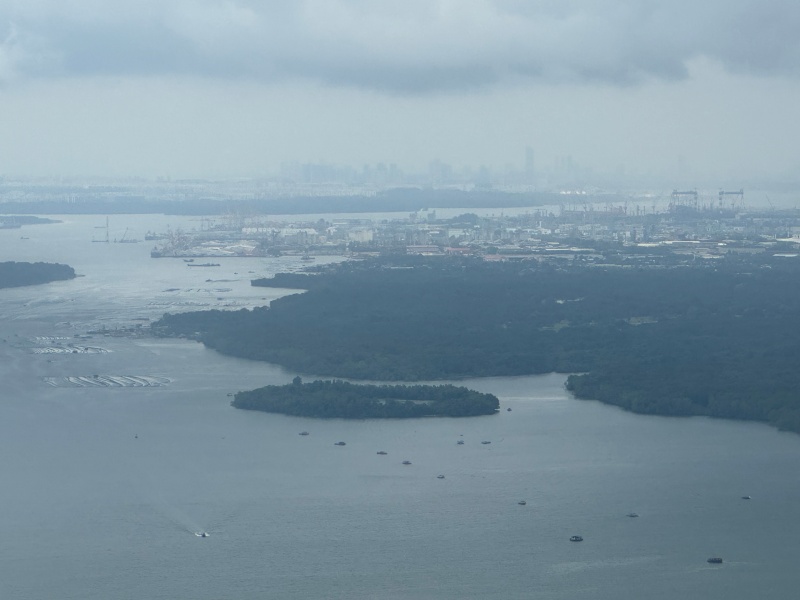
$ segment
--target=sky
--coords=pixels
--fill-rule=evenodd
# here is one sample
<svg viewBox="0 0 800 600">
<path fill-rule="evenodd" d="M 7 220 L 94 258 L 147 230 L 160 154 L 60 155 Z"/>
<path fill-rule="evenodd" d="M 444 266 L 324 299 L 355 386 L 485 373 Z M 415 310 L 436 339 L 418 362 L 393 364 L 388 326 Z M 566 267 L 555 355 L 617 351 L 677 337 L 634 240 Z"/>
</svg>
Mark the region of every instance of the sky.
<svg viewBox="0 0 800 600">
<path fill-rule="evenodd" d="M 673 179 L 677 188 L 714 180 L 729 188 L 751 179 L 799 180 L 800 166 L 800 2 L 793 0 L 17 0 L 0 0 L 0 176 L 229 178 L 268 176 L 292 161 L 345 165 L 394 163 L 406 171 L 423 170 L 435 158 L 459 167 L 523 168 L 526 147 L 534 148 L 536 171 L 543 174 L 568 158 L 599 173 Z"/>
</svg>

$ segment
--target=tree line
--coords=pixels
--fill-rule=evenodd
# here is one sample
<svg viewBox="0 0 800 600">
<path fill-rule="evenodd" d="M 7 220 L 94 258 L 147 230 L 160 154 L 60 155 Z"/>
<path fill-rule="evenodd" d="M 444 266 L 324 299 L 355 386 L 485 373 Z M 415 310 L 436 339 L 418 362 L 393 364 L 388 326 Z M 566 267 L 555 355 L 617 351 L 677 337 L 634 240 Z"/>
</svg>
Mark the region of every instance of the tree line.
<svg viewBox="0 0 800 600">
<path fill-rule="evenodd" d="M 273 385 L 236 393 L 231 404 L 236 408 L 269 412 L 305 417 L 362 419 L 373 418 L 412 418 L 436 416 L 462 417 L 495 414 L 499 408 L 499 402 L 496 396 L 450 385 L 359 385 L 339 380 L 318 380 L 306 384 L 297 376 L 293 383 L 281 386 Z"/>
<path fill-rule="evenodd" d="M 468 259 L 386 259 L 353 263 L 313 276 L 281 276 L 274 282 L 282 287 L 303 287 L 307 293 L 280 298 L 267 307 L 230 312 L 212 311 L 165 316 L 154 328 L 167 334 L 196 336 L 207 345 L 225 353 L 279 364 L 298 372 L 359 379 L 407 381 L 482 376 L 505 376 L 551 372 L 580 373 L 569 378 L 568 387 L 580 398 L 593 398 L 647 414 L 702 415 L 763 421 L 800 433 L 800 338 L 791 334 L 800 324 L 800 264 L 789 259 L 769 264 L 732 257 L 692 267 L 646 268 L 575 266 L 563 269 L 534 263 L 489 263 Z"/>
<path fill-rule="evenodd" d="M 54 281 L 71 279 L 76 276 L 73 268 L 63 264 L 38 262 L 34 263 L 20 262 L 0 262 L 0 288 L 14 287 L 47 283 Z"/>
</svg>

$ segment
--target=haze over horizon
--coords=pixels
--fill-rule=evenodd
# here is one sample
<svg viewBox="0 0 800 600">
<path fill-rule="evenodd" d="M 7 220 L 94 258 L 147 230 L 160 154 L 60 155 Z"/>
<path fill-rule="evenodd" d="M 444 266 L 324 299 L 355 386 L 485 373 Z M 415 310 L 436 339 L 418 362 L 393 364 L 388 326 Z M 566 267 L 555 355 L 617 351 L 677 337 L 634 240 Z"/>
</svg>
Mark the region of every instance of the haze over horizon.
<svg viewBox="0 0 800 600">
<path fill-rule="evenodd" d="M 117 0 L 31 0 L 0 5 L 0 176 L 258 177 L 277 172 L 282 163 L 295 161 L 337 164 L 394 163 L 405 170 L 422 170 L 436 158 L 458 166 L 523 169 L 526 146 L 534 149 L 536 172 L 547 172 L 566 157 L 596 172 L 640 179 L 674 178 L 676 185 L 697 185 L 714 180 L 730 186 L 753 180 L 797 180 L 800 155 L 794 140 L 800 137 L 800 121 L 795 116 L 800 90 L 800 5 L 783 0 L 675 1 L 576 0 L 568 2 L 506 0 L 364 1 L 146 0 L 134 3 Z"/>
</svg>

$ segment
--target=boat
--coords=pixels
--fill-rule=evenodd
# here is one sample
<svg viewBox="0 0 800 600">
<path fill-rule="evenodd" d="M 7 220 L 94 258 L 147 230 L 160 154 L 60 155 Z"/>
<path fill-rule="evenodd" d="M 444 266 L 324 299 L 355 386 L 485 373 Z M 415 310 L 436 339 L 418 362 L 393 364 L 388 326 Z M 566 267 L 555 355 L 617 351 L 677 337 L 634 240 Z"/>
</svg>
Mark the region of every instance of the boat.
<svg viewBox="0 0 800 600">
<path fill-rule="evenodd" d="M 527 504 L 525 500 L 522 500 L 518 502 L 518 504 L 523 506 Z"/>
<path fill-rule="evenodd" d="M 377 454 L 380 455 L 387 455 L 388 453 L 384 451 L 378 451 Z"/>
<path fill-rule="evenodd" d="M 579 542 L 583 541 L 583 540 L 582 536 L 576 535 L 574 535 L 569 538 L 571 542 Z"/>
<path fill-rule="evenodd" d="M 196 532 L 195 534 L 197 537 L 201 537 L 206 538 L 204 537 L 209 537 L 209 535 L 207 532 L 203 531 L 201 532 Z"/>
<path fill-rule="evenodd" d="M 221 265 L 218 263 L 187 263 L 186 267 L 218 267 Z"/>
<path fill-rule="evenodd" d="M 491 441 L 482 441 L 481 444 L 488 445 L 486 444 L 491 444 Z"/>
<path fill-rule="evenodd" d="M 347 444 L 343 441 L 338 441 L 340 442 L 336 442 L 334 445 L 340 446 L 344 446 Z"/>
<path fill-rule="evenodd" d="M 713 564 L 719 564 L 723 563 L 723 559 L 720 557 L 711 557 L 707 559 L 707 562 Z"/>
<path fill-rule="evenodd" d="M 401 463 L 404 465 L 410 465 L 412 464 L 411 461 L 406 460 Z"/>
<path fill-rule="evenodd" d="M 512 410 L 510 407 L 506 409 L 508 411 L 506 412 L 511 412 Z"/>
<path fill-rule="evenodd" d="M 315 259 L 316 258 L 307 254 L 305 254 L 301 256 L 301 260 L 304 261 L 314 261 Z"/>
<path fill-rule="evenodd" d="M 751 496 L 747 495 L 743 496 L 742 495 L 741 499 L 746 500 L 750 500 L 751 498 Z"/>
<path fill-rule="evenodd" d="M 299 435 L 304 436 L 308 436 L 309 434 L 309 432 L 305 431 L 303 431 L 299 433 Z"/>
<path fill-rule="evenodd" d="M 635 518 L 639 516 L 637 513 L 633 512 L 629 513 L 626 515 L 631 518 Z"/>
<path fill-rule="evenodd" d="M 458 440 L 457 443 L 457 445 L 464 445 L 464 441 L 462 440 Z"/>
<path fill-rule="evenodd" d="M 438 475 L 437 474 L 437 479 L 443 479 L 446 477 L 442 474 Z"/>
</svg>

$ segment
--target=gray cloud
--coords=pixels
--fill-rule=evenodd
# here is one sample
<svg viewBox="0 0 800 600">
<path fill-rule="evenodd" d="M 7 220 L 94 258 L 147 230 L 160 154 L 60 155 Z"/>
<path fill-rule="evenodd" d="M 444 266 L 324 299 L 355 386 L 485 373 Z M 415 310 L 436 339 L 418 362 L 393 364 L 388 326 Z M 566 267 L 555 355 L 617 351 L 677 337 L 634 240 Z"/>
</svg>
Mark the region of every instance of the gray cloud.
<svg viewBox="0 0 800 600">
<path fill-rule="evenodd" d="M 10 82 L 17 78 L 96 76 L 162 75 L 240 78 L 269 82 L 301 78 L 333 85 L 407 94 L 478 89 L 524 80 L 631 85 L 651 78 L 671 80 L 685 78 L 689 61 L 702 56 L 718 61 L 730 71 L 791 77 L 800 76 L 800 4 L 793 0 L 672 0 L 410 0 L 300 0 L 289 2 L 278 0 L 29 0 L 0 7 L 0 81 Z"/>
</svg>

